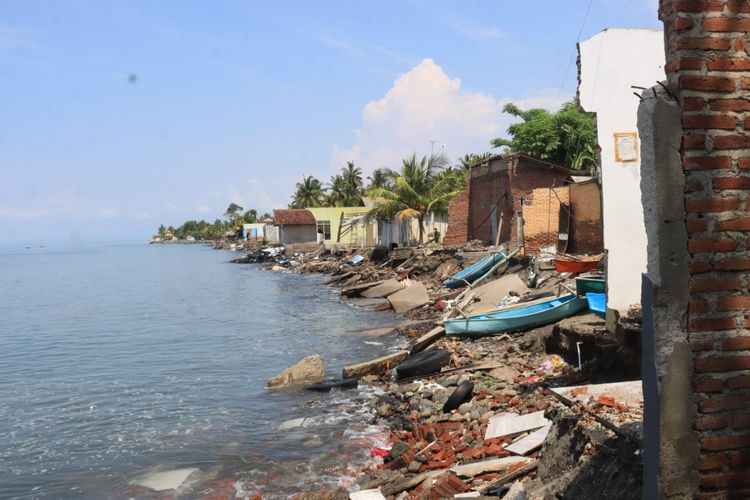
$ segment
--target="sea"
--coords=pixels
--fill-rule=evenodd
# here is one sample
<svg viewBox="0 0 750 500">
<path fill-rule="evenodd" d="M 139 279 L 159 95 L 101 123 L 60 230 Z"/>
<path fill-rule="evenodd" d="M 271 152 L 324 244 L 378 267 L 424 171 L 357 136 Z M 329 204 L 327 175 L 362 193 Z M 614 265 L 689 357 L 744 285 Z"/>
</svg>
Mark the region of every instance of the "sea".
<svg viewBox="0 0 750 500">
<path fill-rule="evenodd" d="M 396 316 L 343 304 L 336 289 L 324 285 L 327 276 L 263 270 L 259 266 L 228 263 L 239 254 L 198 245 L 77 245 L 72 247 L 0 248 L 0 498 L 286 498 L 294 493 L 334 486 L 349 487 L 361 468 L 373 465 L 371 449 L 388 444 L 384 426 L 376 419 L 371 402 L 380 389 L 372 387 L 326 393 L 267 390 L 266 380 L 309 354 L 321 355 L 328 375 L 339 376 L 342 366 L 384 355 L 402 342 L 395 336 L 369 336 L 365 330 L 396 325 Z"/>
</svg>

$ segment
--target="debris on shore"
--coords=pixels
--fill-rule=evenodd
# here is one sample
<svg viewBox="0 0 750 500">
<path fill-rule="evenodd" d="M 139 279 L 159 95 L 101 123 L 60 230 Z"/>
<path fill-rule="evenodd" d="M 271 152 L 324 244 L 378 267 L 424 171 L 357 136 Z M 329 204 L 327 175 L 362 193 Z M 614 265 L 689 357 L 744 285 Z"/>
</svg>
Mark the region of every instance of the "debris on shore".
<svg viewBox="0 0 750 500">
<path fill-rule="evenodd" d="M 579 498 L 641 498 L 643 401 L 639 381 L 615 382 L 636 373 L 639 326 L 638 310 L 621 319 L 616 335 L 608 333 L 603 319 L 586 312 L 554 324 L 497 336 L 469 339 L 446 335 L 441 323 L 448 314 L 478 314 L 501 305 L 574 290 L 574 275 L 541 269 L 528 259 L 508 259 L 490 273 L 499 278 L 479 286 L 450 289 L 443 287 L 444 279 L 489 255 L 495 249 L 473 242 L 458 248 L 424 248 L 329 250 L 322 247 L 310 253 L 287 255 L 282 247 L 256 248 L 233 263 L 260 263 L 264 268 L 331 275 L 325 284 L 339 288 L 343 300 L 363 307 L 400 312 L 409 320 L 400 330 L 412 346 L 385 357 L 347 366 L 341 376 L 346 380 L 359 378 L 384 390 L 370 401 L 381 424 L 384 420 L 390 429 L 387 445 L 369 450 L 376 464 L 358 472 L 357 481 L 344 484 L 349 493 L 340 488 L 299 494 L 293 498 L 378 498 L 419 499 L 488 497 L 516 499 Z"/>
</svg>

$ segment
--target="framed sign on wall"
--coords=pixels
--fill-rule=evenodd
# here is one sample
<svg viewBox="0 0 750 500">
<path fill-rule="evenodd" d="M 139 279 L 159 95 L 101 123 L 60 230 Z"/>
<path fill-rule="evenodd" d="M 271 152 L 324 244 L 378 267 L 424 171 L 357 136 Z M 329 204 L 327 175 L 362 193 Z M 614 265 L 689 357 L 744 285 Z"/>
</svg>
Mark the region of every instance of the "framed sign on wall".
<svg viewBox="0 0 750 500">
<path fill-rule="evenodd" d="M 615 150 L 615 160 L 618 162 L 634 162 L 638 161 L 638 140 L 636 132 L 614 132 Z"/>
</svg>

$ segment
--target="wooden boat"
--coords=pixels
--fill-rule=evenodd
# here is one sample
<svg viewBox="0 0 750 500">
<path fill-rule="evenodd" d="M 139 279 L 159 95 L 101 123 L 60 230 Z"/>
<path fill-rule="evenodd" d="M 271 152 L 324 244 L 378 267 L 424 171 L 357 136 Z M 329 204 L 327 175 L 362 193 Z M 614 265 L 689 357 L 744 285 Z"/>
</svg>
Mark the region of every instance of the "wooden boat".
<svg viewBox="0 0 750 500">
<path fill-rule="evenodd" d="M 494 265 L 507 258 L 507 254 L 504 251 L 494 252 L 468 267 L 448 278 L 442 284 L 448 288 L 456 288 L 468 285 L 485 274 Z"/>
<path fill-rule="evenodd" d="M 557 272 L 582 273 L 594 270 L 598 268 L 599 261 L 600 261 L 603 255 L 589 256 L 576 256 L 565 254 L 561 254 L 555 257 L 555 269 Z"/>
<path fill-rule="evenodd" d="M 595 314 L 605 319 L 606 315 L 606 294 L 602 293 L 586 293 L 585 295 L 588 302 L 589 309 Z"/>
<path fill-rule="evenodd" d="M 528 303 L 517 304 L 484 314 L 446 320 L 444 324 L 446 335 L 459 335 L 479 337 L 508 332 L 519 331 L 555 322 L 586 309 L 587 305 L 586 299 L 573 294 L 563 295 L 563 296 L 541 299 Z"/>
<path fill-rule="evenodd" d="M 576 290 L 580 296 L 586 293 L 605 293 L 605 281 L 603 276 L 597 275 L 584 275 L 576 278 Z"/>
</svg>

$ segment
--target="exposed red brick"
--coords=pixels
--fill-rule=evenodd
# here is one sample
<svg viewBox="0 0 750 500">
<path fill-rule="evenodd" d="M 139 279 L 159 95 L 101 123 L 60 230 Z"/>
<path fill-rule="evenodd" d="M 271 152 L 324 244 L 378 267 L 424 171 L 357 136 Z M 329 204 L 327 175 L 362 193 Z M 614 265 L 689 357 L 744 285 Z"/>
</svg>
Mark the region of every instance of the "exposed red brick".
<svg viewBox="0 0 750 500">
<path fill-rule="evenodd" d="M 734 198 L 707 198 L 709 199 L 691 200 L 686 200 L 686 211 L 696 213 L 711 213 L 731 211 L 736 210 L 739 204 L 738 199 Z"/>
<path fill-rule="evenodd" d="M 711 263 L 706 261 L 694 261 L 689 264 L 689 270 L 691 275 L 694 275 L 711 271 L 713 270 Z"/>
<path fill-rule="evenodd" d="M 714 455 L 704 456 L 700 458 L 697 464 L 697 470 L 708 470 L 722 468 L 727 462 L 726 458 L 724 454 Z"/>
<path fill-rule="evenodd" d="M 727 379 L 726 384 L 730 389 L 734 389 L 749 388 L 750 386 L 750 375 L 743 375 Z"/>
<path fill-rule="evenodd" d="M 746 408 L 750 402 L 750 396 L 744 395 L 733 395 L 731 396 L 715 396 L 701 400 L 698 404 L 700 411 L 707 413 L 715 413 L 730 410 L 734 410 Z"/>
<path fill-rule="evenodd" d="M 750 296 L 724 296 L 718 298 L 717 305 L 718 309 L 722 311 L 739 311 L 750 309 Z M 746 338 L 750 341 L 750 336 Z"/>
<path fill-rule="evenodd" d="M 702 292 L 725 291 L 737 291 L 742 289 L 741 283 L 739 279 L 734 277 L 722 277 L 720 278 L 713 278 L 691 279 L 690 282 L 690 288 L 691 292 Z"/>
<path fill-rule="evenodd" d="M 721 156 L 691 156 L 685 157 L 683 161 L 685 169 L 689 169 L 690 170 L 695 169 L 708 170 L 727 169 L 731 167 L 732 160 L 730 156 L 723 155 Z"/>
<path fill-rule="evenodd" d="M 687 150 L 704 149 L 705 147 L 705 135 L 687 134 L 683 134 L 682 147 Z"/>
<path fill-rule="evenodd" d="M 708 11 L 721 12 L 724 6 L 723 2 L 719 0 L 674 0 L 671 6 L 674 12 L 694 12 L 699 13 Z"/>
<path fill-rule="evenodd" d="M 718 222 L 717 226 L 717 230 L 736 231 L 746 231 L 750 230 L 750 218 L 740 218 L 726 221 L 722 221 Z"/>
<path fill-rule="evenodd" d="M 750 31 L 750 19 L 745 18 L 710 17 L 712 18 L 705 18 L 703 22 L 703 27 L 705 31 L 722 32 L 746 32 Z"/>
<path fill-rule="evenodd" d="M 692 18 L 688 17 L 678 17 L 673 20 L 669 28 L 671 32 L 680 31 L 692 28 L 694 24 Z"/>
<path fill-rule="evenodd" d="M 718 451 L 748 446 L 750 445 L 750 435 L 736 435 L 732 436 L 719 436 L 703 437 L 700 441 L 701 449 Z M 748 475 L 748 479 L 750 479 L 750 475 Z"/>
<path fill-rule="evenodd" d="M 720 177 L 714 179 L 713 184 L 715 189 L 725 189 L 729 190 L 736 189 L 750 189 L 750 177 Z"/>
<path fill-rule="evenodd" d="M 715 99 L 710 102 L 710 111 L 750 111 L 750 101 L 743 99 Z M 701 107 L 697 110 L 703 109 Z"/>
<path fill-rule="evenodd" d="M 750 59 L 746 58 L 730 57 L 722 57 L 718 58 L 712 58 L 707 61 L 707 66 L 710 71 L 745 71 L 750 70 Z"/>
<path fill-rule="evenodd" d="M 730 252 L 735 250 L 738 244 L 733 240 L 720 239 L 716 240 L 704 240 L 690 239 L 688 242 L 688 249 L 690 253 L 713 252 Z"/>
<path fill-rule="evenodd" d="M 746 485 L 750 484 L 750 475 L 745 472 L 720 472 L 722 473 L 717 473 L 702 475 L 700 476 L 699 483 L 701 487 L 712 488 L 718 488 L 735 487 L 739 485 Z"/>
<path fill-rule="evenodd" d="M 698 418 L 694 422 L 694 428 L 697 430 L 712 430 L 724 428 L 728 425 L 728 420 L 727 416 L 721 415 L 715 416 L 706 416 Z"/>
<path fill-rule="evenodd" d="M 706 102 L 703 98 L 699 97 L 683 97 L 681 102 L 681 106 L 683 111 L 701 111 L 704 107 Z"/>
<path fill-rule="evenodd" d="M 697 340 L 691 340 L 690 343 L 691 350 L 694 352 L 698 352 L 710 350 L 714 349 L 714 341 L 710 339 L 699 339 L 701 340 L 695 339 Z"/>
<path fill-rule="evenodd" d="M 750 454 L 743 452 L 732 452 L 730 455 L 730 464 L 735 467 L 740 466 L 745 466 L 750 465 Z"/>
<path fill-rule="evenodd" d="M 726 3 L 727 10 L 731 13 L 750 13 L 750 3 L 746 0 L 728 0 Z"/>
<path fill-rule="evenodd" d="M 725 357 L 703 358 L 697 359 L 694 364 L 697 372 L 704 373 L 716 373 L 739 370 L 745 370 L 750 368 L 750 356 L 733 356 L 729 357 Z M 750 396 L 746 396 L 748 402 L 750 402 Z"/>
<path fill-rule="evenodd" d="M 750 336 L 741 336 L 739 337 L 733 337 L 727 338 L 722 341 L 722 350 L 741 350 L 750 349 Z M 718 302 L 721 304 L 721 297 Z"/>
<path fill-rule="evenodd" d="M 707 299 L 698 297 L 695 297 L 690 299 L 689 306 L 689 312 L 698 313 L 703 312 L 707 312 L 709 309 L 709 303 Z M 713 341 L 708 341 L 711 346 L 713 345 Z"/>
<path fill-rule="evenodd" d="M 715 149 L 741 149 L 750 147 L 750 136 L 732 135 L 725 135 L 714 137 L 713 144 Z"/>
<path fill-rule="evenodd" d="M 706 378 L 701 378 L 693 380 L 693 388 L 695 392 L 703 393 L 710 392 L 719 392 L 723 390 L 724 386 L 724 382 L 722 379 Z"/>
<path fill-rule="evenodd" d="M 734 79 L 728 77 L 712 76 L 688 75 L 682 75 L 679 80 L 679 88 L 682 90 L 692 90 L 714 92 L 733 92 L 736 88 L 736 83 Z"/>
<path fill-rule="evenodd" d="M 750 427 L 750 415 L 746 414 L 733 414 L 732 417 L 732 427 L 735 429 L 744 429 Z"/>
<path fill-rule="evenodd" d="M 733 116 L 721 115 L 684 115 L 682 121 L 684 129 L 726 129 L 731 130 L 736 127 L 736 120 Z"/>
<path fill-rule="evenodd" d="M 746 45 L 745 40 L 743 36 L 739 36 L 735 38 L 734 43 L 734 50 L 740 52 L 741 52 L 745 51 Z"/>
<path fill-rule="evenodd" d="M 682 37 L 677 40 L 677 49 L 690 49 L 713 50 L 729 50 L 731 46 L 731 38 L 702 37 L 700 38 L 690 37 Z"/>
<path fill-rule="evenodd" d="M 688 232 L 694 233 L 695 232 L 702 232 L 707 230 L 708 225 L 708 221 L 705 219 L 688 219 L 686 222 Z"/>
<path fill-rule="evenodd" d="M 719 260 L 715 263 L 715 267 L 717 270 L 728 271 L 733 271 L 750 270 L 750 258 L 738 257 L 730 257 Z"/>
<path fill-rule="evenodd" d="M 685 193 L 693 193 L 697 192 L 704 191 L 704 185 L 700 180 L 696 179 L 691 179 L 686 182 L 685 187 Z"/>
<path fill-rule="evenodd" d="M 737 164 L 738 168 L 743 169 L 750 169 L 750 157 L 740 157 Z"/>
</svg>

